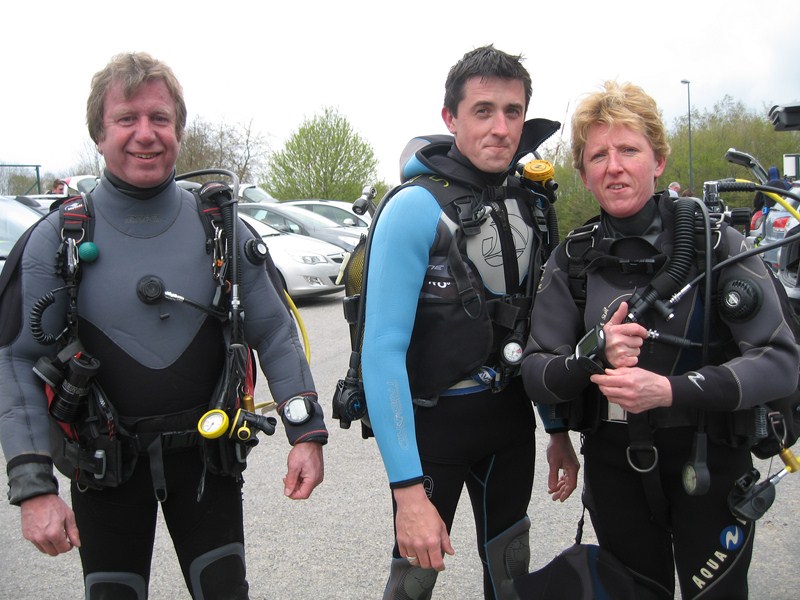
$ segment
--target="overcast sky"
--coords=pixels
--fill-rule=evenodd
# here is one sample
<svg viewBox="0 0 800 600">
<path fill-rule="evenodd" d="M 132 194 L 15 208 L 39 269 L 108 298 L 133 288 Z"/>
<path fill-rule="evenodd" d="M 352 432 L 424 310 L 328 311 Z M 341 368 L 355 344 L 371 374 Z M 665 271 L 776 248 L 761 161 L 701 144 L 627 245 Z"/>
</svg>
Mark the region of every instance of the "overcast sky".
<svg viewBox="0 0 800 600">
<path fill-rule="evenodd" d="M 11 0 L 3 6 L 3 86 L 0 116 L 0 163 L 40 164 L 43 172 L 62 174 L 79 160 L 89 139 L 85 124 L 85 104 L 91 76 L 120 51 L 147 51 L 170 65 L 183 85 L 190 117 L 234 124 L 251 121 L 276 151 L 301 123 L 329 106 L 338 110 L 376 151 L 381 179 L 398 182 L 398 157 L 406 142 L 415 135 L 447 132 L 440 118 L 444 81 L 449 67 L 471 48 L 490 43 L 507 52 L 524 54 L 534 84 L 529 114 L 567 123 L 577 100 L 609 78 L 638 83 L 659 102 L 667 126 L 687 111 L 687 78 L 694 109 L 709 110 L 726 94 L 756 110 L 800 99 L 800 2 L 796 0 L 667 0 L 662 2 L 574 0 L 503 2 L 482 0 L 326 1 L 160 0 L 55 2 Z"/>
</svg>

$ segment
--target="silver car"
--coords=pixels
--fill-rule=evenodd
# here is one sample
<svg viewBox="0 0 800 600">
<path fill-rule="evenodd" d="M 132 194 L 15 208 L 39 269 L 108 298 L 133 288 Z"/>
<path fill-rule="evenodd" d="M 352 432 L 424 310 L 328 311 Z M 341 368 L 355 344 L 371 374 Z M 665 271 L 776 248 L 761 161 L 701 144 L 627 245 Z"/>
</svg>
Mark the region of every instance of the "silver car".
<svg viewBox="0 0 800 600">
<path fill-rule="evenodd" d="M 18 201 L 12 196 L 0 196 L 0 269 L 5 265 L 5 261 L 14 245 L 21 235 L 34 223 L 40 219 L 42 215 L 34 209 Z"/>
<path fill-rule="evenodd" d="M 271 256 L 283 281 L 284 287 L 292 298 L 306 297 L 336 293 L 344 288 L 343 284 L 337 286 L 336 282 L 345 253 L 341 248 L 323 241 L 304 236 L 281 232 L 245 214 L 240 214 L 240 218 L 253 228 L 261 237 L 267 245 Z"/>
<path fill-rule="evenodd" d="M 359 215 L 353 211 L 353 203 L 334 200 L 326 200 L 309 199 L 305 200 L 292 200 L 283 202 L 286 204 L 300 207 L 320 215 L 336 222 L 343 226 L 364 228 L 368 228 L 371 222 L 371 218 L 369 214 Z"/>
<path fill-rule="evenodd" d="M 352 251 L 365 231 L 363 228 L 345 227 L 331 220 L 304 209 L 284 203 L 239 203 L 239 214 L 246 214 L 282 232 L 293 233 L 314 238 L 328 242 L 348 251 Z"/>
</svg>

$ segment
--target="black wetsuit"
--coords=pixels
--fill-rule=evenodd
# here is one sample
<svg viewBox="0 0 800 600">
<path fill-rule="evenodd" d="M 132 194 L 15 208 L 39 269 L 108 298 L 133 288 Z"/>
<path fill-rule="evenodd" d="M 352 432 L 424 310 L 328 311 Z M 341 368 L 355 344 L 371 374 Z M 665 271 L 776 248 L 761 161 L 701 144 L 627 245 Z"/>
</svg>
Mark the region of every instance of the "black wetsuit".
<svg viewBox="0 0 800 600">
<path fill-rule="evenodd" d="M 799 359 L 791 331 L 783 320 L 775 290 L 761 259 L 756 256 L 722 269 L 718 279 L 740 278 L 749 280 L 761 290 L 762 308 L 745 321 L 714 318 L 721 332 L 727 326 L 742 356 L 733 361 L 712 351 L 710 364 L 701 364 L 699 351 L 646 340 L 639 357 L 638 366 L 669 377 L 674 405 L 645 412 L 645 430 L 652 432 L 652 443 L 658 451 L 657 469 L 646 477 L 632 469 L 625 453 L 631 442 L 631 416 L 618 415 L 604 398 L 599 398 L 600 414 L 584 436 L 585 482 L 584 496 L 599 542 L 639 575 L 653 581 L 660 597 L 673 598 L 676 567 L 683 598 L 716 598 L 730 600 L 748 597 L 747 574 L 752 550 L 754 523 L 736 519 L 727 508 L 727 497 L 735 482 L 752 464 L 748 446 L 732 447 L 724 432 L 733 411 L 788 395 L 795 386 Z M 566 240 L 548 260 L 532 315 L 531 335 L 523 364 L 523 378 L 529 394 L 541 403 L 579 402 L 584 393 L 599 395 L 589 380 L 589 373 L 568 358 L 585 332 L 609 319 L 623 301 L 628 300 L 635 289 L 646 289 L 664 256 L 673 253 L 674 200 L 666 194 L 654 197 L 637 216 L 622 220 L 602 214 L 597 246 L 622 261 L 602 261 L 586 275 L 586 309 L 579 308 L 571 291 Z M 641 323 L 647 328 L 702 342 L 702 300 L 696 287 L 675 308 L 675 317 L 667 323 L 655 310 L 645 314 Z M 712 485 L 705 495 L 690 495 L 683 489 L 681 467 L 688 461 L 697 424 L 697 408 L 705 411 L 709 440 L 707 453 Z M 745 242 L 738 232 L 722 225 L 723 242 L 731 255 L 741 252 Z M 660 485 L 663 491 L 654 495 L 663 505 L 647 496 Z M 692 263 L 689 278 L 696 274 L 697 265 Z"/>
<path fill-rule="evenodd" d="M 101 361 L 97 380 L 127 426 L 135 432 L 152 426 L 152 417 L 162 418 L 159 428 L 194 429 L 199 415 L 207 408 L 222 369 L 225 354 L 221 321 L 185 303 L 144 304 L 137 295 L 137 284 L 144 276 L 159 276 L 168 290 L 208 307 L 216 290 L 204 226 L 193 194 L 179 188 L 171 178 L 154 190 L 134 190 L 107 174 L 93 192 L 93 240 L 100 253 L 95 263 L 82 262 L 78 297 L 79 335 L 87 351 Z M 0 435 L 8 465 L 10 500 L 14 505 L 37 495 L 57 492 L 57 481 L 52 477 L 50 422 L 42 381 L 31 370 L 36 359 L 56 349 L 38 344 L 29 333 L 28 320 L 33 302 L 65 283 L 54 269 L 60 241 L 58 213 L 43 219 L 30 237 L 20 264 L 21 287 L 4 305 L 4 337 L 0 342 Z M 248 598 L 244 569 L 241 481 L 205 471 L 201 444 L 163 453 L 166 494 L 162 507 L 187 583 L 194 596 Z M 82 491 L 73 483 L 72 500 L 82 541 L 80 550 L 90 598 L 125 598 L 148 584 L 157 506 L 148 454 L 139 455 L 132 478 L 117 488 Z M 240 259 L 240 286 L 246 341 L 256 351 L 276 402 L 301 394 L 315 395 L 314 383 L 292 319 L 261 263 Z M 317 402 L 310 422 L 298 427 L 285 425 L 291 443 L 313 440 L 324 444 L 327 434 Z M 63 330 L 66 317 L 66 294 L 56 294 L 57 302 L 44 313 L 43 328 L 50 333 Z M 240 222 L 239 247 L 252 235 Z M 123 574 L 117 581 L 107 573 Z M 204 485 L 201 501 L 197 490 Z"/>
</svg>

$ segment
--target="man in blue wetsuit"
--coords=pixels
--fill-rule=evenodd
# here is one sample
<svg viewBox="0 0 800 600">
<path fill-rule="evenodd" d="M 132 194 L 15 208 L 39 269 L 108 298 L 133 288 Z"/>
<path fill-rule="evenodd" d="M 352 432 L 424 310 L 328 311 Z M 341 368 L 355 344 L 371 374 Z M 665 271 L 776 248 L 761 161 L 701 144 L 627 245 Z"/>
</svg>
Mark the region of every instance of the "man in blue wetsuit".
<svg viewBox="0 0 800 600">
<path fill-rule="evenodd" d="M 67 309 L 68 294 L 58 293 L 43 317 L 44 332 L 79 330 L 84 353 L 100 360 L 95 381 L 117 413 L 97 412 L 86 429 L 96 431 L 106 422 L 109 435 L 81 438 L 81 444 L 105 442 L 92 457 L 80 458 L 71 474 L 95 469 L 82 484 L 72 481 L 71 509 L 59 496 L 52 465 L 65 441 L 63 434 L 52 440 L 45 386 L 32 370 L 40 358 L 55 358 L 57 347 L 39 344 L 29 327 L 41 298 L 64 285 L 57 256 L 66 242 L 57 211 L 37 224 L 19 261 L 19 284 L 4 291 L 0 332 L 0 435 L 7 464 L 10 503 L 21 506 L 22 534 L 42 552 L 54 556 L 79 546 L 88 599 L 141 600 L 146 599 L 159 501 L 192 599 L 248 599 L 244 557 L 241 462 L 222 458 L 236 453 L 227 431 L 220 429 L 218 438 L 204 441 L 198 434 L 198 418 L 207 411 L 226 362 L 226 327 L 218 317 L 186 303 L 152 303 L 146 295 L 156 280 L 203 308 L 209 307 L 226 281 L 214 281 L 208 239 L 195 197 L 175 184 L 175 166 L 187 117 L 182 88 L 170 68 L 144 53 L 120 54 L 94 77 L 86 111 L 90 134 L 104 158 L 107 170 L 91 195 L 93 240 L 98 250 L 95 262 L 83 261 L 75 309 Z M 323 478 L 322 446 L 328 438 L 311 374 L 292 320 L 260 260 L 243 250 L 252 236 L 243 223 L 230 222 L 225 228 L 238 226 L 240 295 L 246 344 L 258 354 L 291 444 L 284 494 L 293 499 L 307 498 Z M 135 436 L 137 453 L 98 471 L 95 457 L 110 457 L 124 430 Z M 113 484 L 99 485 L 112 473 L 119 478 Z M 81 201 L 75 199 L 66 206 L 75 209 Z"/>
<path fill-rule="evenodd" d="M 511 578 L 528 571 L 528 516 L 534 468 L 534 410 L 514 369 L 502 364 L 500 336 L 493 307 L 511 307 L 520 297 L 529 303 L 540 247 L 530 201 L 506 192 L 520 149 L 532 82 L 520 59 L 489 46 L 468 52 L 449 72 L 442 117 L 453 138 L 426 145 L 411 140 L 409 160 L 402 165 L 404 180 L 413 180 L 388 201 L 375 223 L 368 267 L 366 316 L 362 354 L 362 371 L 371 424 L 383 458 L 393 495 L 396 542 L 384 599 L 430 599 L 438 571 L 444 570 L 444 554 L 455 554 L 448 535 L 464 484 L 471 497 L 484 573 L 484 594 L 487 599 L 515 598 Z M 548 455 L 550 466 L 549 488 L 555 499 L 565 500 L 576 487 L 578 463 L 566 433 L 552 434 Z M 459 263 L 482 301 L 467 304 L 462 293 L 447 294 L 458 287 Z M 455 239 L 461 259 L 454 258 L 450 244 Z M 450 204 L 441 198 L 455 195 L 461 198 Z M 523 345 L 528 330 L 518 331 Z"/>
</svg>

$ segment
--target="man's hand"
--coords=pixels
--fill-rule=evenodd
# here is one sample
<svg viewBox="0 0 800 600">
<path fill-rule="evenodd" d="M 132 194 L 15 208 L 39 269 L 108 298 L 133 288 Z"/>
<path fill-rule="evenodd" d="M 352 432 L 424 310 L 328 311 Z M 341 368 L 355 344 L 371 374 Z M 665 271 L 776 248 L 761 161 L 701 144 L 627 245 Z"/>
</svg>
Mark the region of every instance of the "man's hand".
<svg viewBox="0 0 800 600">
<path fill-rule="evenodd" d="M 52 556 L 67 552 L 74 547 L 80 547 L 80 538 L 73 511 L 57 494 L 46 494 L 27 499 L 21 503 L 21 511 L 22 531 L 24 538 L 28 540 L 42 552 Z"/>
<path fill-rule="evenodd" d="M 324 469 L 322 445 L 314 442 L 301 442 L 292 447 L 287 459 L 288 470 L 283 480 L 285 486 L 284 495 L 292 499 L 307 499 L 315 488 L 324 480 Z"/>
<path fill-rule="evenodd" d="M 548 491 L 551 495 L 553 501 L 565 501 L 577 487 L 577 479 L 580 465 L 567 432 L 550 434 L 546 454 L 549 467 L 548 486 Z"/>
<path fill-rule="evenodd" d="M 396 489 L 392 492 L 397 505 L 396 524 L 396 539 L 401 556 L 408 558 L 412 565 L 424 568 L 432 568 L 442 572 L 445 568 L 443 554 L 455 555 L 445 524 L 436 509 L 427 497 L 422 484 L 412 486 Z"/>
</svg>

